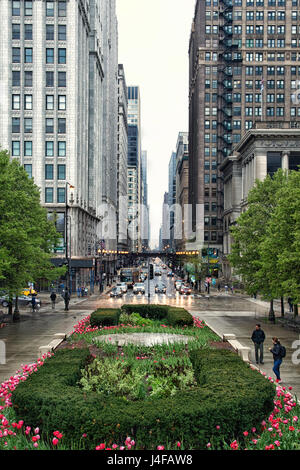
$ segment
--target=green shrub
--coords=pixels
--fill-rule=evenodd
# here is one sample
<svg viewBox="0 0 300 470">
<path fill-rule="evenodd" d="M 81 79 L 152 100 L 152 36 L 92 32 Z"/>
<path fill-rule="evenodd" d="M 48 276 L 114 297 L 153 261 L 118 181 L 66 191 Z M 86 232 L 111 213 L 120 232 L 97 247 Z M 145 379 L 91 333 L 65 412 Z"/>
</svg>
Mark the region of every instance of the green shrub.
<svg viewBox="0 0 300 470">
<path fill-rule="evenodd" d="M 120 309 L 98 309 L 98 310 L 92 313 L 90 319 L 90 323 L 92 327 L 96 327 L 107 326 L 117 325 L 119 321 L 120 313 L 121 313 Z"/>
<path fill-rule="evenodd" d="M 167 323 L 172 326 L 182 326 L 186 325 L 191 326 L 193 325 L 193 317 L 188 311 L 183 308 L 171 307 L 164 305 L 136 305 L 122 305 L 122 311 L 130 315 L 134 313 L 138 313 L 144 318 L 148 318 L 154 320 L 163 320 Z"/>
<path fill-rule="evenodd" d="M 243 432 L 253 426 L 259 429 L 261 422 L 273 408 L 273 400 L 276 388 L 260 374 L 252 370 L 236 355 L 228 351 L 216 351 L 200 350 L 191 352 L 190 356 L 198 386 L 195 390 L 181 391 L 170 397 L 129 402 L 113 395 L 105 399 L 99 399 L 99 395 L 94 392 L 83 392 L 76 384 L 80 378 L 80 371 L 89 360 L 89 350 L 59 350 L 52 358 L 48 359 L 42 368 L 19 385 L 12 394 L 12 402 L 18 419 L 23 419 L 27 425 L 41 427 L 42 437 L 51 436 L 53 431 L 58 430 L 63 432 L 65 446 L 80 440 L 83 433 L 88 434 L 84 441 L 87 448 L 92 449 L 101 442 L 121 444 L 128 434 L 138 443 L 148 449 L 154 448 L 157 444 L 182 439 L 190 448 L 203 449 L 212 437 L 220 446 L 224 439 L 228 441 L 241 436 Z M 220 430 L 216 431 L 216 425 L 220 426 Z"/>
<path fill-rule="evenodd" d="M 119 322 L 124 324 L 128 324 L 140 326 L 148 326 L 153 324 L 153 321 L 147 318 L 142 317 L 140 314 L 136 313 L 129 314 L 125 313 L 121 313 L 120 317 L 119 318 Z"/>
<path fill-rule="evenodd" d="M 193 326 L 193 319 L 192 315 L 183 308 L 169 307 L 168 309 L 167 320 L 170 325 L 175 326 Z"/>
</svg>

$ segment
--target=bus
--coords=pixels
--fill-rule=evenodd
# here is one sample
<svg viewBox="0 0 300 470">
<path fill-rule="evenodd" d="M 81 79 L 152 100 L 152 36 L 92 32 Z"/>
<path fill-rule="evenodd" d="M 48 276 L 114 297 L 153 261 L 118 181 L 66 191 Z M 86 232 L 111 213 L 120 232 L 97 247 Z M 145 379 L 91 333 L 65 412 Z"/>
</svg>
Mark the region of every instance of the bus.
<svg viewBox="0 0 300 470">
<path fill-rule="evenodd" d="M 140 272 L 138 268 L 122 268 L 120 271 L 120 282 L 124 282 L 127 284 L 128 288 L 133 288 L 133 285 L 137 282 L 139 282 L 140 276 Z"/>
</svg>

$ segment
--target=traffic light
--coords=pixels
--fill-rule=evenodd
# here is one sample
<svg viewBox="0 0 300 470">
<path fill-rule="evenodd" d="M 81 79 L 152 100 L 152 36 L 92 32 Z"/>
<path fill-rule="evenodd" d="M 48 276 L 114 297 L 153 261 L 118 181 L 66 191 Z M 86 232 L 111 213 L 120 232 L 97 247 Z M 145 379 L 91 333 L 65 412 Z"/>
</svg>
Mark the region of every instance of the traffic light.
<svg viewBox="0 0 300 470">
<path fill-rule="evenodd" d="M 150 280 L 153 279 L 154 279 L 154 275 L 153 264 L 150 264 L 149 269 L 150 267 L 149 272 L 150 270 L 149 274 Z"/>
</svg>

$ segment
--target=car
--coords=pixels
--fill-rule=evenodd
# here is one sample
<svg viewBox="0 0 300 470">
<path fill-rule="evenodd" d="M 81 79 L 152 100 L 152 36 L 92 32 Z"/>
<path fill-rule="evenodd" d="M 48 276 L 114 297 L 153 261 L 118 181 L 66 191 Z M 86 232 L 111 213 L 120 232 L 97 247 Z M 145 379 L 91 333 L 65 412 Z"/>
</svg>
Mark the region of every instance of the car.
<svg viewBox="0 0 300 470">
<path fill-rule="evenodd" d="M 37 295 L 37 291 L 29 287 L 24 289 L 21 292 L 21 294 L 26 296 L 33 295 Z"/>
<path fill-rule="evenodd" d="M 21 294 L 21 295 L 18 296 L 18 306 L 20 307 L 25 306 L 30 306 L 31 304 L 31 302 L 32 296 L 26 296 Z M 0 304 L 4 307 L 8 307 L 9 302 L 9 298 L 8 295 L 5 295 L 0 297 Z M 36 306 L 38 310 L 41 306 L 41 301 L 36 296 Z M 16 299 L 15 295 L 13 298 L 13 305 L 15 305 Z"/>
<path fill-rule="evenodd" d="M 174 285 L 176 290 L 179 291 L 181 287 L 184 282 L 182 280 L 179 280 L 175 281 Z"/>
<path fill-rule="evenodd" d="M 179 290 L 179 293 L 182 295 L 190 295 L 191 293 L 192 292 L 190 287 L 185 285 L 182 285 Z"/>
<path fill-rule="evenodd" d="M 124 282 L 120 282 L 122 283 L 118 283 L 117 282 L 116 287 L 122 289 L 123 292 L 126 293 L 127 293 L 128 289 L 128 287 L 126 283 Z"/>
<path fill-rule="evenodd" d="M 162 275 L 161 271 L 157 270 L 155 272 L 155 276 L 161 276 Z"/>
<path fill-rule="evenodd" d="M 140 294 L 145 294 L 145 287 L 143 283 L 136 283 L 133 287 L 133 293 L 135 294 L 142 293 Z"/>
<path fill-rule="evenodd" d="M 110 297 L 122 297 L 124 293 L 121 287 L 115 287 L 111 290 Z"/>
<path fill-rule="evenodd" d="M 155 286 L 155 293 L 164 293 L 165 295 L 166 291 L 166 287 L 165 284 L 161 283 L 157 284 Z"/>
<path fill-rule="evenodd" d="M 167 277 L 174 277 L 174 273 L 172 272 L 168 272 Z"/>
</svg>

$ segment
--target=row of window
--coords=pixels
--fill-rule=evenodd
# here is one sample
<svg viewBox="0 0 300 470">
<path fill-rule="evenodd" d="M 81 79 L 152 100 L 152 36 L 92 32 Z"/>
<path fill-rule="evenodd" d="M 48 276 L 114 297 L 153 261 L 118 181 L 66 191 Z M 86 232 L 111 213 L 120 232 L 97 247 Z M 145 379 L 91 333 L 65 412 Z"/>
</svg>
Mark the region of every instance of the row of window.
<svg viewBox="0 0 300 470">
<path fill-rule="evenodd" d="M 12 16 L 20 16 L 23 10 L 24 16 L 33 16 L 33 5 L 35 0 L 28 1 L 26 0 L 24 2 L 19 0 L 12 0 L 11 4 L 12 6 Z M 47 17 L 54 17 L 55 9 L 55 4 L 57 4 L 57 16 L 62 17 L 66 17 L 67 7 L 67 1 L 65 0 L 51 1 L 45 0 L 45 12 Z M 23 4 L 23 8 L 21 11 L 21 4 Z"/>
<path fill-rule="evenodd" d="M 19 117 L 12 117 L 12 133 L 20 133 L 21 131 L 21 122 Z M 57 133 L 60 134 L 65 134 L 66 132 L 66 119 L 64 118 L 58 118 L 57 123 Z M 52 118 L 46 118 L 45 123 L 45 132 L 49 134 L 50 133 L 54 133 L 54 119 Z M 25 118 L 24 119 L 24 133 L 32 133 L 33 127 L 32 122 L 32 118 L 27 117 Z"/>
<path fill-rule="evenodd" d="M 21 40 L 21 25 L 13 22 L 12 27 L 12 40 Z M 24 27 L 24 40 L 33 40 L 33 25 L 25 22 Z M 55 29 L 53 24 L 49 25 L 49 23 L 46 27 L 46 40 L 54 41 L 55 37 Z M 66 41 L 66 25 L 58 25 L 57 34 L 57 39 L 60 41 Z"/>
<path fill-rule="evenodd" d="M 13 94 L 12 97 L 12 110 L 20 110 L 21 108 L 21 95 L 19 94 Z M 66 95 L 58 95 L 57 100 L 57 109 L 60 111 L 65 111 L 66 109 Z M 46 110 L 53 111 L 55 103 L 55 99 L 54 95 L 46 95 L 46 102 L 45 104 Z M 25 94 L 24 97 L 24 109 L 27 110 L 31 110 L 33 109 L 33 105 L 32 96 L 31 94 Z"/>
<path fill-rule="evenodd" d="M 33 79 L 33 72 L 31 71 L 24 71 L 24 86 L 27 87 L 32 87 Z M 21 86 L 21 73 L 22 72 L 13 70 L 12 73 L 12 86 Z M 60 87 L 66 87 L 66 72 L 57 72 L 57 86 Z M 54 72 L 50 71 L 46 71 L 46 87 L 54 87 Z"/>
<path fill-rule="evenodd" d="M 45 141 L 45 157 L 54 157 L 54 141 Z M 66 141 L 57 141 L 57 157 L 66 157 Z M 33 146 L 32 141 L 24 141 L 24 157 L 33 157 Z M 14 140 L 11 147 L 12 149 L 12 156 L 17 157 L 21 157 L 21 142 Z"/>
<path fill-rule="evenodd" d="M 12 47 L 12 63 L 21 63 L 21 47 Z M 55 60 L 54 48 L 46 48 L 45 60 L 46 64 L 54 64 Z M 33 48 L 29 47 L 24 47 L 24 63 L 33 63 Z M 57 64 L 66 64 L 66 48 L 58 48 L 57 53 Z"/>
<path fill-rule="evenodd" d="M 276 21 L 276 19 L 279 21 L 286 21 L 286 13 L 284 10 L 280 11 L 276 10 L 269 10 L 266 16 L 264 11 L 246 11 L 246 21 L 262 21 L 266 19 L 266 17 L 268 21 Z M 242 21 L 243 17 L 243 10 L 235 10 L 231 13 L 228 13 L 227 16 L 228 19 L 236 21 Z M 297 20 L 299 16 L 298 10 L 293 10 L 295 11 L 291 11 L 291 17 L 292 21 Z"/>
<path fill-rule="evenodd" d="M 45 188 L 45 203 L 54 203 L 54 188 L 50 187 L 46 187 L 48 188 Z M 66 203 L 66 193 L 65 188 L 57 188 L 57 198 L 56 202 L 59 203 Z"/>
</svg>

